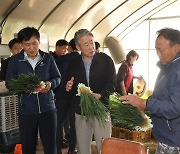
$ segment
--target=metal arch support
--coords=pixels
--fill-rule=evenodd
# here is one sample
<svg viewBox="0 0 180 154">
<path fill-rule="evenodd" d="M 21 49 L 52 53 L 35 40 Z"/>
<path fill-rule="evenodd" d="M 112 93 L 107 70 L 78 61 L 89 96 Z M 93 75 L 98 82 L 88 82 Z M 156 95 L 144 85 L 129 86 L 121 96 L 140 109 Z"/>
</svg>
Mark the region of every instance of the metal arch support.
<svg viewBox="0 0 180 154">
<path fill-rule="evenodd" d="M 61 4 L 65 2 L 65 0 L 63 0 L 59 2 L 49 13 L 42 21 L 39 27 L 38 28 L 39 31 L 40 29 L 45 22 L 52 14 L 60 5 L 63 5 Z"/>
<path fill-rule="evenodd" d="M 16 7 L 20 4 L 22 0 L 14 0 L 13 2 L 7 10 L 4 15 L 0 23 L 0 33 L 1 35 L 4 26 L 8 17 L 13 11 L 13 9 L 14 11 Z"/>
<path fill-rule="evenodd" d="M 81 15 L 69 28 L 66 33 L 64 37 L 65 40 L 68 33 L 75 24 L 85 15 L 93 8 L 99 3 L 103 0 L 100 0 L 98 1 L 94 4 Z"/>
</svg>

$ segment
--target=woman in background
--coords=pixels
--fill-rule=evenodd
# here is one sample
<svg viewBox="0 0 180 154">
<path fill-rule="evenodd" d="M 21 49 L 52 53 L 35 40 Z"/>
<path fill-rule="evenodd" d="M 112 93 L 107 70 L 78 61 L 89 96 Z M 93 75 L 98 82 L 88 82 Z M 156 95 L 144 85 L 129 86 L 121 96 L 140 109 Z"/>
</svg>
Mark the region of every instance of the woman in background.
<svg viewBox="0 0 180 154">
<path fill-rule="evenodd" d="M 117 83 L 116 92 L 117 92 L 122 95 L 127 95 L 129 93 L 133 94 L 133 78 L 140 78 L 138 77 L 134 77 L 133 71 L 132 67 L 134 63 L 139 57 L 138 53 L 136 51 L 132 50 L 126 55 L 126 60 L 123 62 L 118 71 L 117 78 Z"/>
</svg>

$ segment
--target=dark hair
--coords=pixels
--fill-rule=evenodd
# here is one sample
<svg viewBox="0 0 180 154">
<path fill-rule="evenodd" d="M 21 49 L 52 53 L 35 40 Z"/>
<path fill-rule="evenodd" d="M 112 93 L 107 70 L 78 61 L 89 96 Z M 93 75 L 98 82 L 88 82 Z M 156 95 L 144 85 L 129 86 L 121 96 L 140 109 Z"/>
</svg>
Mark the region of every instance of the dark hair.
<svg viewBox="0 0 180 154">
<path fill-rule="evenodd" d="M 18 33 L 18 39 L 21 41 L 19 42 L 31 40 L 29 39 L 33 36 L 35 36 L 39 42 L 40 38 L 40 34 L 38 30 L 33 27 L 28 27 L 21 29 Z"/>
<path fill-rule="evenodd" d="M 75 31 L 74 40 L 76 45 L 79 45 L 81 43 L 79 41 L 82 36 L 89 35 L 93 37 L 94 37 L 92 33 L 86 29 L 79 29 L 76 33 Z"/>
<path fill-rule="evenodd" d="M 157 32 L 158 36 L 156 37 L 163 36 L 164 37 L 171 42 L 172 46 L 174 44 L 180 44 L 180 31 L 178 30 L 177 30 L 170 28 L 164 28 L 158 31 Z"/>
<path fill-rule="evenodd" d="M 99 47 L 100 49 L 100 43 L 96 41 L 95 40 L 95 45 L 96 51 Z"/>
<path fill-rule="evenodd" d="M 139 54 L 134 50 L 131 50 L 126 56 L 126 60 L 128 60 L 129 62 L 130 58 L 130 57 L 134 57 L 137 56 L 137 60 L 139 58 Z"/>
<path fill-rule="evenodd" d="M 8 44 L 9 48 L 12 49 L 13 45 L 16 43 L 22 43 L 18 40 L 20 39 L 15 38 L 11 40 L 10 40 Z"/>
<path fill-rule="evenodd" d="M 76 45 L 74 39 L 74 38 L 70 40 L 69 45 L 71 46 L 72 50 L 77 50 Z"/>
<path fill-rule="evenodd" d="M 66 40 L 62 39 L 61 39 L 56 42 L 56 46 L 65 46 L 63 45 L 68 46 L 69 44 Z"/>
</svg>

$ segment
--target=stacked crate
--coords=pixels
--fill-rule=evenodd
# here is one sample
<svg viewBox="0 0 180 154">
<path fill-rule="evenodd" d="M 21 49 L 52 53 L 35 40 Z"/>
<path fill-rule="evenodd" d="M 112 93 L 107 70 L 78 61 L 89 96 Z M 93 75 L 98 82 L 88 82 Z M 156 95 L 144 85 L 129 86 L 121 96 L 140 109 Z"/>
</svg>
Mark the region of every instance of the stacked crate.
<svg viewBox="0 0 180 154">
<path fill-rule="evenodd" d="M 16 95 L 10 95 L 10 93 L 1 93 L 0 96 L 0 149 L 13 145 L 20 142 L 19 129 L 19 122 L 18 124 L 19 119 L 18 112 L 18 96 Z"/>
<path fill-rule="evenodd" d="M 146 131 L 132 131 L 127 129 L 116 127 L 112 127 L 112 137 L 120 138 L 123 139 L 135 141 L 140 142 L 146 142 L 150 140 L 151 138 L 152 128 L 151 128 Z"/>
</svg>

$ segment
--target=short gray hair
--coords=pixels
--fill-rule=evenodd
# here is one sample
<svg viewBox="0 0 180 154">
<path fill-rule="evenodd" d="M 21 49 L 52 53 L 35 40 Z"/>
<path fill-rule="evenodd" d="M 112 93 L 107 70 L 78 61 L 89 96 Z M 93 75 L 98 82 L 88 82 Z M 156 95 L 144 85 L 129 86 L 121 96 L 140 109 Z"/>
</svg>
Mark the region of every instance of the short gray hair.
<svg viewBox="0 0 180 154">
<path fill-rule="evenodd" d="M 86 29 L 79 29 L 76 33 L 75 31 L 74 40 L 76 45 L 79 45 L 80 43 L 80 39 L 82 36 L 89 35 L 93 37 L 94 37 L 92 33 Z"/>
</svg>

